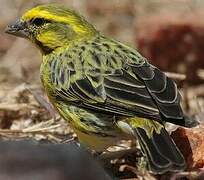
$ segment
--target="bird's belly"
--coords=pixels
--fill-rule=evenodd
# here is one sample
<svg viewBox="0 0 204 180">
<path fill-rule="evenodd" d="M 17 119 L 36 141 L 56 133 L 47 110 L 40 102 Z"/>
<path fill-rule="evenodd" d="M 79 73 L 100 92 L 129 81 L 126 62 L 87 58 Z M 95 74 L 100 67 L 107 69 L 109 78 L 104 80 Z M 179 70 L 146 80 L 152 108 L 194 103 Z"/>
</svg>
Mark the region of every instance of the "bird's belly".
<svg viewBox="0 0 204 180">
<path fill-rule="evenodd" d="M 80 143 L 81 144 L 84 146 L 96 151 L 97 152 L 101 152 L 105 150 L 109 147 L 118 144 L 116 143 L 120 140 L 119 136 L 115 137 L 109 136 L 104 137 L 99 135 L 93 134 L 88 134 L 81 131 L 73 128 L 75 132 L 76 133 Z"/>
<path fill-rule="evenodd" d="M 81 144 L 85 146 L 98 152 L 103 151 L 109 147 L 109 146 L 116 145 L 118 141 L 124 139 L 129 139 L 124 134 L 115 124 L 113 120 L 108 116 L 102 115 L 101 113 L 100 118 L 95 114 L 89 111 L 82 109 L 79 108 L 75 106 L 62 105 L 58 105 L 57 108 L 62 117 L 69 122 L 70 125 L 76 134 Z M 111 119 L 106 119 L 106 118 L 110 118 Z"/>
</svg>

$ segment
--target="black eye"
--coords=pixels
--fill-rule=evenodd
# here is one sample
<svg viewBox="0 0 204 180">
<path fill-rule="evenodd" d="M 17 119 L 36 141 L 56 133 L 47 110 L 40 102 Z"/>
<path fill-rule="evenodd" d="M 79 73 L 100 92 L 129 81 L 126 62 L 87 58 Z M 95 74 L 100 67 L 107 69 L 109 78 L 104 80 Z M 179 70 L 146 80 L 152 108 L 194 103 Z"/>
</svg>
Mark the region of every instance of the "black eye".
<svg viewBox="0 0 204 180">
<path fill-rule="evenodd" d="M 47 22 L 45 19 L 41 18 L 34 18 L 36 19 L 32 19 L 31 22 L 33 24 L 37 26 L 41 26 Z"/>
</svg>

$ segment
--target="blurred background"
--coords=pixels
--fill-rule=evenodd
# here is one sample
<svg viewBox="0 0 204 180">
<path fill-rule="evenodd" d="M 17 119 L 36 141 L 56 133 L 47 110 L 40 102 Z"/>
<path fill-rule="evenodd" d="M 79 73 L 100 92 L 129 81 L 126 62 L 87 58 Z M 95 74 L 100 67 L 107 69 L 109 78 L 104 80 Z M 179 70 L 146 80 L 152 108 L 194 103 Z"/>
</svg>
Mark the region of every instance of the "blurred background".
<svg viewBox="0 0 204 180">
<path fill-rule="evenodd" d="M 0 129 L 0 138 L 9 139 L 13 139 L 25 137 L 33 137 L 38 140 L 47 139 L 56 142 L 61 142 L 69 135 L 73 138 L 72 132 L 64 121 L 57 116 L 51 106 L 44 100 L 44 96 L 40 86 L 39 69 L 41 58 L 40 52 L 31 44 L 27 41 L 23 39 L 13 37 L 4 33 L 5 27 L 19 17 L 27 10 L 39 4 L 48 3 L 61 3 L 70 8 L 74 9 L 87 18 L 99 30 L 106 35 L 112 37 L 137 49 L 155 65 L 165 72 L 177 82 L 181 91 L 183 98 L 183 107 L 188 114 L 195 116 L 202 122 L 204 107 L 204 4 L 204 0 L 99 0 L 4 0 L 0 0 Z M 185 131 L 185 134 L 196 139 L 194 143 L 194 162 L 189 156 L 189 151 L 184 152 L 189 163 L 189 167 L 203 167 L 204 155 L 197 152 L 203 152 L 204 144 L 202 126 L 199 130 Z M 175 140 L 182 135 L 183 130 L 176 133 Z M 195 144 L 199 141 L 199 149 Z M 56 116 L 56 120 L 52 119 Z"/>
</svg>

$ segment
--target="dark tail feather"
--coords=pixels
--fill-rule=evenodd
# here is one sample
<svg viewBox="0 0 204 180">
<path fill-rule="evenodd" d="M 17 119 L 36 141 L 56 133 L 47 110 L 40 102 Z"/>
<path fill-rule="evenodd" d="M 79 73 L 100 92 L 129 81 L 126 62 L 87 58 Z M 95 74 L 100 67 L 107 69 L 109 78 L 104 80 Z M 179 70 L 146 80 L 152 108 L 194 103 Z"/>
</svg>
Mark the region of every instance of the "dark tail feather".
<svg viewBox="0 0 204 180">
<path fill-rule="evenodd" d="M 147 135 L 144 129 L 140 128 L 136 128 L 134 129 L 142 149 L 142 150 L 148 161 L 149 170 L 153 172 L 153 173 L 160 174 L 164 173 L 168 171 L 180 171 L 185 169 L 185 160 L 183 156 L 178 149 L 166 130 L 163 127 L 158 135 L 155 131 L 150 139 Z"/>
<path fill-rule="evenodd" d="M 199 126 L 199 123 L 196 119 L 188 117 L 189 116 L 184 115 L 183 119 L 178 119 L 172 118 L 174 119 L 168 118 L 168 119 L 164 117 L 165 119 L 165 121 L 178 125 L 189 128 L 196 127 L 198 124 Z"/>
<path fill-rule="evenodd" d="M 199 123 L 196 119 L 194 119 L 189 117 L 185 115 L 184 116 L 185 123 L 184 127 L 190 128 L 195 127 L 200 124 Z"/>
</svg>

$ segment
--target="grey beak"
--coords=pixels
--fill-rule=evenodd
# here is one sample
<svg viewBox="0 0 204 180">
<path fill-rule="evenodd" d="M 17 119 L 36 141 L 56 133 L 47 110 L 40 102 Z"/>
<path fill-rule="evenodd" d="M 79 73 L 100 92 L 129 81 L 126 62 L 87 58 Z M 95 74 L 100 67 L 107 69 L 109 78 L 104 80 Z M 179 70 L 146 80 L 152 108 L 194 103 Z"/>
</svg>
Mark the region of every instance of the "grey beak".
<svg viewBox="0 0 204 180">
<path fill-rule="evenodd" d="M 17 20 L 16 22 L 10 25 L 9 24 L 5 30 L 6 33 L 14 35 L 19 37 L 28 38 L 29 36 L 29 31 L 28 31 L 26 23 L 20 20 Z"/>
</svg>

